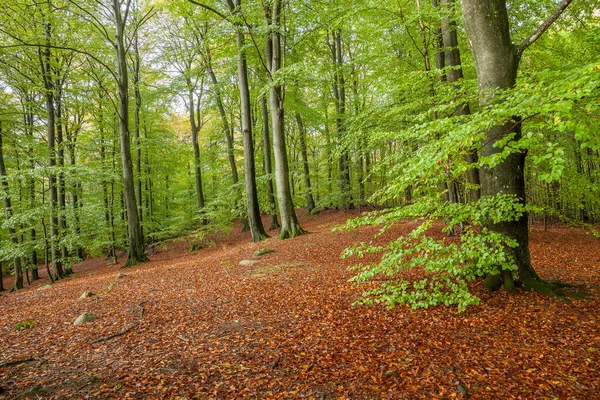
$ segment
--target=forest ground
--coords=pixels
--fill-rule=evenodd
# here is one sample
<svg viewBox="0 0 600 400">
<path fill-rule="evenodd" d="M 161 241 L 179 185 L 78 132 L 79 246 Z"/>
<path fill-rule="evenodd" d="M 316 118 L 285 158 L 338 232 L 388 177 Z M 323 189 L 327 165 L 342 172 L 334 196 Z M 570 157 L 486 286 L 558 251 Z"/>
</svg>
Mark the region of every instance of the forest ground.
<svg viewBox="0 0 600 400">
<path fill-rule="evenodd" d="M 495 399 L 591 399 L 600 397 L 600 242 L 580 229 L 553 226 L 546 232 L 536 226 L 532 229 L 531 248 L 534 265 L 543 278 L 587 285 L 591 298 L 568 303 L 534 294 L 487 293 L 480 282 L 473 282 L 473 291 L 483 301 L 460 314 L 454 308 L 438 307 L 415 311 L 401 305 L 390 311 L 382 306 L 351 306 L 365 288 L 346 282 L 354 274 L 346 268 L 356 260 L 341 260 L 338 255 L 348 244 L 372 240 L 376 228 L 363 228 L 351 231 L 331 231 L 357 213 L 326 211 L 317 216 L 299 215 L 302 226 L 312 233 L 288 240 L 249 243 L 249 233 L 240 233 L 237 225 L 231 234 L 215 238 L 212 246 L 189 254 L 187 241 L 177 241 L 157 248 L 149 263 L 123 270 L 102 259 L 87 260 L 73 267 L 76 274 L 40 291 L 46 279 L 15 293 L 0 294 L 0 364 L 33 357 L 32 361 L 0 367 L 0 399 L 34 398 L 145 399 L 247 398 L 378 399 L 454 398 Z M 87 310 L 98 316 L 98 320 L 75 328 L 74 318 Z M 407 233 L 413 225 L 408 221 L 393 228 L 381 240 Z M 34 328 L 15 331 L 15 324 L 31 318 L 37 322 Z M 273 248 L 275 252 L 254 258 L 252 253 L 261 248 Z M 240 266 L 240 260 L 257 259 L 259 264 Z M 87 299 L 78 298 L 87 289 L 97 294 Z M 117 333 L 123 334 L 101 342 L 93 342 Z"/>
</svg>

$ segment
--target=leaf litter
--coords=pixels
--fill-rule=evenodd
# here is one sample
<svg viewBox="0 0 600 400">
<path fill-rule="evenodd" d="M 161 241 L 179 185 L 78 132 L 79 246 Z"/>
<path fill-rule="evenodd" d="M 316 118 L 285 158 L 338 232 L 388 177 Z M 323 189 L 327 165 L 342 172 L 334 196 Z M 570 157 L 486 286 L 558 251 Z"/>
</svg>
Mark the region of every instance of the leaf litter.
<svg viewBox="0 0 600 400">
<path fill-rule="evenodd" d="M 589 299 L 566 302 L 532 293 L 508 294 L 483 290 L 481 282 L 473 282 L 470 289 L 483 300 L 462 313 L 444 306 L 415 311 L 401 305 L 390 311 L 382 306 L 352 306 L 365 288 L 350 283 L 352 259 L 340 260 L 341 250 L 354 243 L 371 240 L 378 229 L 367 227 L 349 231 L 331 231 L 359 214 L 329 210 L 315 216 L 300 213 L 301 226 L 311 233 L 288 240 L 249 243 L 248 233 L 240 233 L 237 226 L 230 236 L 217 238 L 215 246 L 188 254 L 186 242 L 175 242 L 156 250 L 150 262 L 128 269 L 125 277 L 117 278 L 121 270 L 102 259 L 87 260 L 75 266 L 75 276 L 52 285 L 47 291 L 35 290 L 48 282 L 38 282 L 22 291 L 0 296 L 0 366 L 0 394 L 0 399 L 26 398 L 161 399 L 231 398 L 314 399 L 592 399 L 600 392 L 600 324 L 598 320 L 600 277 L 600 247 L 597 240 L 580 229 L 556 226 L 546 232 L 535 226 L 530 234 L 533 265 L 544 279 L 588 286 Z M 377 240 L 384 241 L 409 232 L 413 225 L 407 221 L 394 227 Z M 275 250 L 261 256 L 261 264 L 244 266 L 237 264 L 265 246 Z M 71 324 L 83 312 L 93 312 L 99 319 L 77 328 Z M 15 331 L 15 325 L 25 320 L 35 320 L 34 328 Z M 98 294 L 89 298 L 78 298 L 86 290 Z"/>
</svg>

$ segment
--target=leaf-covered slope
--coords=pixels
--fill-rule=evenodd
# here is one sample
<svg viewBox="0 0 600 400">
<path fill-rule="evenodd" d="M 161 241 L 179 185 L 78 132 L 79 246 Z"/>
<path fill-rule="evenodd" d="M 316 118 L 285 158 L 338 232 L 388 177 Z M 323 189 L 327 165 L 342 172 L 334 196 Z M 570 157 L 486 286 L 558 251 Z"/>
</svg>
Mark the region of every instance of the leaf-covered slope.
<svg viewBox="0 0 600 400">
<path fill-rule="evenodd" d="M 331 232 L 331 228 L 341 225 L 353 214 L 328 211 L 316 216 L 301 215 L 302 226 L 312 233 L 285 241 L 251 244 L 244 233 L 217 240 L 215 245 L 190 254 L 183 242 L 158 249 L 151 262 L 125 270 L 126 276 L 118 278 L 120 271 L 100 258 L 75 266 L 76 275 L 41 291 L 34 287 L 0 297 L 0 364 L 31 357 L 28 362 L 0 367 L 0 399 L 13 398 L 25 392 L 45 398 L 242 398 L 342 398 L 355 399 L 388 398 L 442 398 L 471 396 L 478 399 L 535 398 L 593 399 L 600 389 L 599 376 L 600 323 L 598 319 L 598 300 L 600 251 L 596 239 L 575 228 L 553 227 L 546 233 L 534 227 L 532 234 L 533 262 L 544 279 L 589 285 L 592 300 L 576 300 L 569 304 L 535 294 L 486 293 L 477 282 L 472 289 L 483 301 L 460 315 L 455 309 L 439 307 L 416 311 L 400 306 L 391 311 L 381 307 L 352 307 L 364 289 L 346 282 L 353 274 L 346 270 L 352 260 L 340 260 L 339 254 L 348 244 L 371 240 L 376 228 Z M 71 323 L 85 310 L 94 313 L 99 319 L 76 328 Z M 260 262 L 240 267 L 239 261 L 252 258 L 255 251 L 266 246 L 276 251 L 255 258 Z M 382 241 L 409 231 L 413 224 L 404 223 L 386 233 Z M 35 327 L 15 331 L 16 323 L 35 319 Z M 94 297 L 79 299 L 84 290 L 95 292 Z"/>
</svg>

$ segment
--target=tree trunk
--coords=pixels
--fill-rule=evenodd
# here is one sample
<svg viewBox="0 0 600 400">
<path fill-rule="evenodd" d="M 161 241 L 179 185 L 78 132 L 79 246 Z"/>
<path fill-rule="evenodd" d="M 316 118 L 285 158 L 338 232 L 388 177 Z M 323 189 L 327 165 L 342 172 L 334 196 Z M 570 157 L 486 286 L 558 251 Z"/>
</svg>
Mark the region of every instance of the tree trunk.
<svg viewBox="0 0 600 400">
<path fill-rule="evenodd" d="M 141 166 L 142 162 L 142 152 L 140 136 L 140 116 L 142 105 L 142 99 L 140 89 L 140 73 L 141 61 L 139 53 L 138 38 L 137 30 L 136 29 L 133 46 L 134 53 L 133 74 L 134 72 L 133 81 L 135 102 L 134 115 L 134 130 L 136 149 L 136 195 L 138 214 L 140 225 L 141 238 L 144 238 L 143 223 L 143 205 L 142 182 L 142 170 Z"/>
<path fill-rule="evenodd" d="M 261 103 L 262 124 L 263 140 L 263 162 L 266 176 L 268 175 L 267 185 L 268 199 L 270 208 L 269 212 L 270 216 L 270 224 L 269 231 L 280 227 L 278 220 L 276 203 L 275 202 L 274 190 L 272 177 L 271 152 L 271 145 L 269 129 L 269 114 L 268 112 L 266 96 L 261 96 Z"/>
<path fill-rule="evenodd" d="M 50 206 L 50 239 L 51 255 L 54 273 L 54 279 L 59 279 L 65 276 L 59 253 L 58 244 L 59 234 L 58 230 L 59 222 L 57 214 L 58 197 L 55 171 L 56 157 L 54 94 L 53 81 L 51 69 L 51 57 L 50 48 L 46 47 L 40 57 L 40 61 L 43 74 L 44 87 L 45 91 L 45 103 L 47 114 L 47 140 L 49 153 L 48 165 L 50 170 L 48 178 L 49 182 Z M 45 32 L 47 44 L 51 43 L 51 27 L 49 22 L 45 22 Z"/>
<path fill-rule="evenodd" d="M 3 146 L 3 138 L 2 123 L 0 120 L 0 178 L 2 185 L 2 189 L 4 200 L 4 206 L 9 235 L 14 251 L 17 251 L 19 244 L 13 224 L 12 219 L 13 214 L 9 189 L 7 178 L 7 174 L 4 161 Z M 13 259 L 15 274 L 15 283 L 12 291 L 18 290 L 23 288 L 23 276 L 22 271 L 21 258 L 16 255 Z M 1 274 L 1 265 L 0 267 L 0 276 Z"/>
<path fill-rule="evenodd" d="M 511 42 L 506 0 L 462 0 L 462 4 L 465 26 L 475 61 L 480 97 L 481 107 L 492 107 L 491 102 L 495 89 L 509 89 L 515 86 L 520 57 L 520 48 Z M 513 258 L 518 268 L 515 272 L 503 271 L 498 275 L 486 277 L 486 289 L 496 289 L 503 285 L 508 292 L 514 291 L 516 286 L 520 286 L 527 290 L 537 291 L 553 296 L 557 295 L 551 285 L 540 279 L 531 264 L 528 243 L 528 214 L 524 212 L 517 220 L 488 225 L 488 229 L 515 240 L 519 245 L 515 248 L 507 247 L 505 251 Z M 524 174 L 526 151 L 510 154 L 504 161 L 492 167 L 485 166 L 480 169 L 481 189 L 481 196 L 513 195 L 522 206 L 526 203 Z M 519 116 L 490 129 L 487 133 L 480 153 L 481 157 L 488 157 L 503 150 L 494 145 L 510 134 L 515 134 L 514 141 L 519 140 L 521 133 L 521 124 Z"/>
<path fill-rule="evenodd" d="M 58 175 L 58 203 L 59 225 L 59 235 L 61 239 L 64 238 L 67 232 L 66 215 L 66 193 L 64 175 L 64 149 L 63 130 L 64 126 L 62 100 L 62 82 L 58 79 L 55 85 L 56 91 L 55 102 L 56 124 L 56 134 L 57 158 L 59 170 Z M 61 256 L 63 263 L 65 275 L 73 273 L 69 260 L 69 253 L 67 247 L 63 244 L 61 247 Z"/>
<path fill-rule="evenodd" d="M 205 61 L 208 72 L 216 92 L 216 101 L 223 127 L 223 131 L 226 141 L 228 158 L 231 170 L 233 183 L 236 196 L 235 205 L 237 210 L 242 195 L 240 191 L 237 187 L 239 180 L 239 176 L 235 159 L 233 139 L 233 133 L 230 126 L 223 102 L 221 93 L 216 76 L 212 66 L 212 61 L 208 47 L 205 52 L 206 56 Z M 241 218 L 242 222 L 242 231 L 246 231 L 250 229 L 246 218 Z"/>
<path fill-rule="evenodd" d="M 200 150 L 198 142 L 198 135 L 200 128 L 200 122 L 199 103 L 198 106 L 198 112 L 197 112 L 194 100 L 194 92 L 191 81 L 188 79 L 189 115 L 192 137 L 192 142 L 194 154 L 194 167 L 196 191 L 197 205 L 199 210 L 203 210 L 205 206 L 205 202 L 202 181 L 202 173 L 200 157 Z M 197 114 L 198 121 L 195 119 Z"/>
<path fill-rule="evenodd" d="M 299 141 L 302 160 L 303 168 L 303 173 L 306 192 L 307 207 L 310 213 L 315 209 L 315 204 L 312 193 L 312 188 L 311 184 L 309 166 L 307 150 L 306 141 L 306 131 L 301 117 L 299 113 L 296 113 L 296 118 L 298 126 L 299 132 Z"/>
<path fill-rule="evenodd" d="M 453 17 L 454 13 L 454 0 L 441 0 L 441 4 L 446 8 L 448 15 L 442 21 L 442 37 L 445 50 L 445 63 L 448 68 L 447 74 L 449 82 L 456 84 L 463 79 L 462 65 L 458 43 L 457 29 L 456 22 Z M 467 162 L 471 167 L 467 170 L 466 174 L 468 185 L 468 196 L 470 201 L 475 202 L 479 200 L 481 195 L 480 190 L 480 180 L 478 168 L 474 166 L 478 161 L 477 150 L 469 150 L 465 157 Z M 460 101 L 455 110 L 454 114 L 458 116 L 470 114 L 469 104 L 465 102 Z"/>
<path fill-rule="evenodd" d="M 33 101 L 29 95 L 26 95 L 26 105 L 24 105 L 24 119 L 26 135 L 33 139 L 34 115 L 33 109 L 30 103 Z M 27 177 L 27 185 L 29 192 L 30 209 L 35 209 L 36 205 L 35 200 L 35 179 L 32 177 Z M 39 280 L 38 261 L 38 256 L 35 247 L 30 252 L 32 268 L 32 280 Z M 38 239 L 35 226 L 31 227 L 30 234 L 31 241 L 34 247 Z M 29 156 L 30 160 L 30 168 L 32 172 L 35 168 L 35 161 L 33 157 L 34 148 L 29 148 L 30 152 Z"/>
<path fill-rule="evenodd" d="M 334 31 L 332 41 L 330 45 L 334 67 L 335 69 L 333 86 L 334 98 L 336 106 L 336 123 L 338 144 L 344 148 L 343 140 L 345 131 L 344 122 L 346 105 L 345 80 L 343 70 L 343 55 L 342 48 L 341 31 Z M 338 164 L 339 166 L 339 175 L 340 189 L 343 201 L 344 208 L 349 209 L 354 208 L 352 196 L 352 189 L 350 175 L 349 156 L 346 149 L 342 149 Z"/>
<path fill-rule="evenodd" d="M 269 104 L 273 134 L 273 144 L 275 167 L 276 188 L 281 224 L 279 239 L 284 239 L 297 236 L 304 233 L 298 222 L 291 194 L 289 168 L 286 141 L 284 129 L 284 91 L 282 86 L 275 83 L 274 77 L 280 69 L 282 60 L 281 47 L 281 36 L 280 32 L 282 0 L 273 0 L 271 19 L 272 24 L 271 39 L 271 51 L 266 54 L 270 85 Z"/>
<path fill-rule="evenodd" d="M 128 267 L 148 260 L 144 253 L 143 240 L 136 199 L 134 185 L 134 179 L 133 166 L 130 147 L 129 116 L 129 111 L 128 74 L 126 62 L 126 55 L 124 43 L 124 29 L 127 22 L 122 19 L 121 10 L 121 5 L 119 0 L 114 0 L 112 4 L 116 28 L 116 54 L 118 67 L 119 117 L 119 127 L 122 163 L 124 191 L 123 195 L 127 214 L 127 218 L 129 242 L 128 257 L 124 267 Z"/>
<path fill-rule="evenodd" d="M 238 84 L 240 93 L 242 138 L 243 142 L 244 154 L 245 187 L 248 219 L 253 242 L 257 242 L 268 237 L 263 226 L 259 206 L 256 182 L 256 175 L 254 153 L 254 146 L 252 132 L 250 91 L 249 90 L 247 65 L 246 58 L 245 37 L 242 26 L 236 22 L 236 36 L 238 52 L 237 60 L 238 74 Z M 241 14 L 241 0 L 236 0 L 236 4 L 233 11 Z"/>
</svg>

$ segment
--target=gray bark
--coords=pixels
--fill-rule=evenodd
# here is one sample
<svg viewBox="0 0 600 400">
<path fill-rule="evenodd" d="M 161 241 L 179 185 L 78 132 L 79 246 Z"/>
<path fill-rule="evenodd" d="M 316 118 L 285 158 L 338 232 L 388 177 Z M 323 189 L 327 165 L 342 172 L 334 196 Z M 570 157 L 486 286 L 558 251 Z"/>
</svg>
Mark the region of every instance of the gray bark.
<svg viewBox="0 0 600 400">
<path fill-rule="evenodd" d="M 3 138 L 2 123 L 0 120 L 0 179 L 1 181 L 4 200 L 3 200 L 9 236 L 14 250 L 17 250 L 19 244 L 15 229 L 11 221 L 13 214 L 6 169 L 5 166 L 3 148 Z M 12 291 L 18 290 L 23 288 L 23 274 L 21 262 L 21 258 L 16 255 L 13 259 L 13 263 L 15 271 L 15 283 Z"/>
<path fill-rule="evenodd" d="M 128 251 L 128 257 L 124 267 L 132 266 L 141 262 L 147 261 L 143 247 L 143 238 L 135 195 L 133 165 L 130 146 L 129 117 L 129 113 L 128 72 L 126 62 L 126 52 L 124 44 L 124 29 L 127 21 L 123 19 L 121 11 L 121 5 L 119 0 L 113 0 L 112 5 L 114 21 L 116 29 L 116 53 L 118 68 L 118 83 L 119 107 L 118 111 L 119 123 L 119 128 L 124 190 L 123 195 L 127 216 L 129 246 Z"/>
<path fill-rule="evenodd" d="M 281 36 L 280 32 L 282 0 L 273 0 L 271 19 L 272 26 L 271 35 L 271 51 L 266 54 L 270 85 L 269 104 L 273 134 L 273 144 L 275 167 L 276 188 L 281 224 L 279 239 L 285 239 L 304 233 L 297 220 L 291 192 L 289 168 L 286 141 L 284 129 L 285 125 L 284 118 L 284 88 L 275 82 L 274 77 L 280 69 L 282 60 L 281 47 Z M 265 19 L 269 20 L 268 13 Z"/>
<path fill-rule="evenodd" d="M 275 200 L 272 175 L 271 152 L 271 144 L 269 128 L 269 114 L 267 104 L 266 96 L 262 96 L 261 101 L 262 129 L 263 137 L 263 161 L 265 172 L 268 175 L 267 186 L 268 199 L 270 208 L 270 224 L 269 231 L 280 227 L 278 220 L 277 211 Z"/>
<path fill-rule="evenodd" d="M 475 63 L 480 95 L 480 103 L 482 107 L 493 107 L 492 101 L 496 89 L 509 89 L 515 86 L 520 57 L 523 47 L 516 46 L 511 40 L 507 9 L 505 0 L 461 0 L 465 25 Z M 527 213 L 523 213 L 517 220 L 488 225 L 488 229 L 514 239 L 518 244 L 517 248 L 507 248 L 506 251 L 513 257 L 518 268 L 516 272 L 504 271 L 498 275 L 486 277 L 486 288 L 497 289 L 501 284 L 509 293 L 517 286 L 555 296 L 557 294 L 549 284 L 539 278 L 531 264 L 528 242 L 528 220 Z M 505 160 L 493 167 L 485 166 L 480 169 L 481 189 L 481 196 L 514 195 L 523 206 L 526 202 L 525 189 L 525 178 L 524 174 L 526 151 L 510 154 Z M 514 140 L 521 138 L 521 122 L 519 116 L 511 119 L 488 130 L 480 152 L 481 157 L 487 157 L 503 150 L 494 145 L 510 134 L 515 134 Z M 562 1 L 560 7 L 564 10 L 570 1 Z M 556 12 L 550 17 L 556 19 L 561 14 Z"/>
<path fill-rule="evenodd" d="M 245 35 L 243 31 L 243 27 L 236 23 L 236 39 L 238 51 L 237 61 L 238 73 L 238 84 L 240 93 L 242 138 L 243 142 L 244 154 L 245 187 L 248 221 L 252 237 L 252 241 L 256 242 L 264 239 L 268 237 L 263 226 L 259 208 L 256 180 L 256 174 L 254 154 L 254 146 L 252 132 L 251 109 L 251 105 L 246 57 L 245 40 Z M 231 11 L 241 13 L 241 0 L 236 0 Z"/>
</svg>

